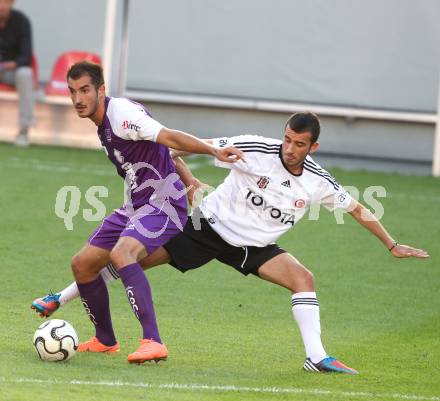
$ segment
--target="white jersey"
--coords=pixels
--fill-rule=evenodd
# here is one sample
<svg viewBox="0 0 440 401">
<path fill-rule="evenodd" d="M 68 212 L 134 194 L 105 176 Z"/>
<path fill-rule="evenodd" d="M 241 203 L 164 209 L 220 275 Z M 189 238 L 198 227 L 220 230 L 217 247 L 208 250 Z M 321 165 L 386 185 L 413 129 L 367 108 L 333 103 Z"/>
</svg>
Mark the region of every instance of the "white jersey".
<svg viewBox="0 0 440 401">
<path fill-rule="evenodd" d="M 263 247 L 275 242 L 280 236 L 295 225 L 305 214 L 312 203 L 320 203 L 331 211 L 340 208 L 348 209 L 352 198 L 334 179 L 328 172 L 323 169 L 308 155 L 304 161 L 303 172 L 299 175 L 293 175 L 283 164 L 280 140 L 253 135 L 244 135 L 235 137 L 213 139 L 216 147 L 235 146 L 245 153 L 245 161 L 239 161 L 233 164 L 215 160 L 217 166 L 232 169 L 222 184 L 218 187 L 203 200 L 200 206 L 201 211 L 212 227 L 225 241 L 235 246 L 252 246 Z"/>
</svg>

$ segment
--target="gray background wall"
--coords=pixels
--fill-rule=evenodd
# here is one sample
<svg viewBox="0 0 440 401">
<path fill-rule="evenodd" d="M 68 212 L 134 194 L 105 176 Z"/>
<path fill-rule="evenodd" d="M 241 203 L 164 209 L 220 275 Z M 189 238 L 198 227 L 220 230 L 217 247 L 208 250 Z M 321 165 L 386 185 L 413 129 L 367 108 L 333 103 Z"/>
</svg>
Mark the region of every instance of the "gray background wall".
<svg viewBox="0 0 440 401">
<path fill-rule="evenodd" d="M 301 101 L 305 102 L 412 110 L 435 110 L 440 59 L 440 2 L 436 0 L 307 0 L 241 0 L 233 1 L 195 0 L 189 1 L 164 0 L 160 1 L 133 1 L 130 56 L 129 85 L 133 86 L 173 91 Z"/>
<path fill-rule="evenodd" d="M 436 109 L 438 78 L 440 67 L 440 1 L 436 0 L 229 0 L 221 2 L 212 0 L 131 0 L 129 31 L 130 35 L 128 87 L 139 89 L 282 100 L 335 105 L 344 105 L 403 110 L 432 111 Z M 73 2 L 65 0 L 16 0 L 16 6 L 26 12 L 33 20 L 35 49 L 40 61 L 40 77 L 44 81 L 48 80 L 53 61 L 63 50 L 84 49 L 98 53 L 102 52 L 105 11 L 105 0 L 77 0 Z"/>
</svg>

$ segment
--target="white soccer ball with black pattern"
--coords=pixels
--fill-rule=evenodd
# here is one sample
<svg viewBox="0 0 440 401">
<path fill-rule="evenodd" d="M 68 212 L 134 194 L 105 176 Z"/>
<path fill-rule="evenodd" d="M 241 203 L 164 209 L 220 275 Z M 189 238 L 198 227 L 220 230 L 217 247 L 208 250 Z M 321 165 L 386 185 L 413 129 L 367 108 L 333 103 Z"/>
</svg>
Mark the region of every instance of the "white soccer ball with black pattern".
<svg viewBox="0 0 440 401">
<path fill-rule="evenodd" d="M 71 324 L 63 320 L 57 319 L 52 319 L 41 324 L 37 329 L 34 335 L 33 342 L 35 348 L 41 360 L 54 362 L 67 360 L 74 356 L 78 347 L 79 342 L 77 334 L 75 330 Z"/>
</svg>

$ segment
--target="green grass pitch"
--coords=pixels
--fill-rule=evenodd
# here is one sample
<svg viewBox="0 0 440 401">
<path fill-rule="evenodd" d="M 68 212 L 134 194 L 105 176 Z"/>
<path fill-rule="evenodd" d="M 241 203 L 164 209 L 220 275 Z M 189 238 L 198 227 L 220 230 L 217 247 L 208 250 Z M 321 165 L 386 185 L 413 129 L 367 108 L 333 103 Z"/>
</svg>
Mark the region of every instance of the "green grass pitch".
<svg viewBox="0 0 440 401">
<path fill-rule="evenodd" d="M 378 240 L 346 216 L 344 225 L 336 225 L 334 215 L 322 210 L 318 221 L 303 221 L 280 240 L 280 244 L 292 253 L 314 272 L 321 309 L 323 340 L 327 351 L 361 372 L 357 377 L 313 374 L 302 371 L 304 352 L 298 329 L 291 315 L 290 294 L 285 290 L 253 277 L 244 278 L 232 269 L 215 262 L 184 275 L 165 265 L 149 271 L 161 335 L 171 353 L 167 362 L 134 367 L 126 362 L 126 356 L 137 347 L 141 330 L 131 311 L 120 283 L 110 285 L 112 316 L 122 351 L 116 355 L 79 354 L 67 363 L 46 363 L 39 360 L 32 346 L 33 333 L 42 320 L 29 308 L 32 300 L 48 291 L 60 289 L 72 281 L 70 258 L 83 244 L 97 223 L 84 221 L 81 210 L 92 207 L 84 200 L 85 191 L 91 186 L 102 185 L 109 189 L 109 197 L 103 200 L 109 213 L 122 202 L 123 186 L 104 154 L 94 151 L 36 147 L 20 149 L 4 144 L 0 146 L 0 244 L 1 266 L 0 317 L 0 400 L 79 400 L 83 401 L 104 400 L 298 400 L 440 400 L 440 180 L 431 178 L 363 172 L 331 171 L 342 185 L 357 186 L 362 191 L 370 185 L 385 186 L 388 197 L 380 199 L 385 209 L 383 223 L 399 241 L 421 247 L 429 251 L 432 257 L 426 261 L 394 259 Z M 57 191 L 65 185 L 77 186 L 82 192 L 79 214 L 73 219 L 74 229 L 69 232 L 53 210 Z M 72 322 L 83 341 L 94 333 L 79 301 L 74 301 L 53 316 Z M 209 166 L 206 158 L 191 159 L 195 175 L 213 186 L 220 182 L 227 172 Z"/>
</svg>

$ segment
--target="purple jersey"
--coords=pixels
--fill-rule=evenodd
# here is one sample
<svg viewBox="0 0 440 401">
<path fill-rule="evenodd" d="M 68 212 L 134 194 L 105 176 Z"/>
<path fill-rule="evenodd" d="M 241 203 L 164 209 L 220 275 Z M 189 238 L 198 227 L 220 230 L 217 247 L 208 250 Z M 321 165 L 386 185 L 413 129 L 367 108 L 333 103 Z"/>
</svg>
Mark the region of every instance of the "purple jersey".
<svg viewBox="0 0 440 401">
<path fill-rule="evenodd" d="M 167 147 L 155 142 L 158 135 L 163 126 L 152 118 L 147 109 L 142 105 L 124 98 L 117 98 L 105 97 L 105 115 L 102 123 L 98 128 L 98 135 L 108 157 L 115 166 L 119 175 L 126 181 L 128 189 L 127 209 L 137 210 L 145 205 L 149 205 L 146 214 L 155 214 L 153 209 L 158 212 L 165 211 L 163 206 L 172 206 L 180 215 L 183 209 L 186 213 L 186 197 L 184 193 L 184 186 L 176 174 L 175 166 Z"/>
</svg>

